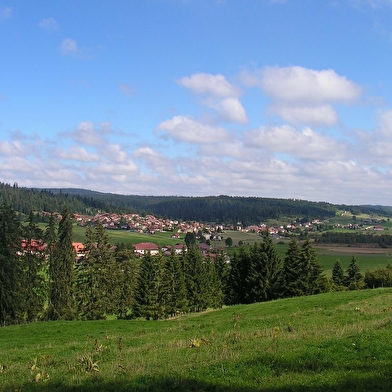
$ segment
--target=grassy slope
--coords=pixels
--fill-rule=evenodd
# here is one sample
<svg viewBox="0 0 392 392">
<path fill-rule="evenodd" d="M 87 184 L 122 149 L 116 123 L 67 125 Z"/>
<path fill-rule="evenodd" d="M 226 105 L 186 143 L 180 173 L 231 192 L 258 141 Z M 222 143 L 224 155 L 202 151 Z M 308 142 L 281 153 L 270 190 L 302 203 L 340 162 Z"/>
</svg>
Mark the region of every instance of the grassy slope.
<svg viewBox="0 0 392 392">
<path fill-rule="evenodd" d="M 253 305 L 228 307 L 221 310 L 183 316 L 170 320 L 157 322 L 135 321 L 54 322 L 0 328 L 0 390 L 21 391 L 39 390 L 48 391 L 204 391 L 267 391 L 271 392 L 296 391 L 392 391 L 392 288 L 362 291 L 330 293 L 316 296 L 288 299 Z M 39 372 L 50 377 L 45 383 L 32 381 Z M 97 371 L 88 371 L 90 358 L 97 363 Z M 191 339 L 201 343 L 198 348 L 189 348 Z M 33 368 L 35 358 L 40 370 Z"/>
</svg>

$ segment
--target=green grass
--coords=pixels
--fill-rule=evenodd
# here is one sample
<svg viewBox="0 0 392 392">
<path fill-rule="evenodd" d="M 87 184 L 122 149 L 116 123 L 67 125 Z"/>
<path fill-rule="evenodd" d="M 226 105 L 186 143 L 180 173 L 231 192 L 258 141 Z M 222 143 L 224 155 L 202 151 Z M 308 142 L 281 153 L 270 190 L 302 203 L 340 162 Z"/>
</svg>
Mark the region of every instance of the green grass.
<svg viewBox="0 0 392 392">
<path fill-rule="evenodd" d="M 248 392 L 318 391 L 322 392 L 343 391 L 392 391 L 392 288 L 360 291 L 331 293 L 315 296 L 280 300 L 266 303 L 228 307 L 221 310 L 183 316 L 171 320 L 155 322 L 149 321 L 48 322 L 0 328 L 0 391 L 211 391 Z M 191 340 L 197 347 L 190 347 Z"/>
</svg>

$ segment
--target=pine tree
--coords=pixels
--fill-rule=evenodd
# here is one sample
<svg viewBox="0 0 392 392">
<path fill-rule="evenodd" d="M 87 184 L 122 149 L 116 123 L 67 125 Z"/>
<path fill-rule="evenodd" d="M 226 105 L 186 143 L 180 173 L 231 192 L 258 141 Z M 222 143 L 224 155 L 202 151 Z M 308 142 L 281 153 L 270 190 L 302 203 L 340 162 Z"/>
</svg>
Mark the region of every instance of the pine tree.
<svg viewBox="0 0 392 392">
<path fill-rule="evenodd" d="M 302 246 L 302 268 L 303 277 L 305 277 L 305 294 L 309 295 L 321 293 L 327 291 L 328 287 L 328 281 L 326 277 L 323 272 L 323 269 L 317 256 L 311 244 L 309 237 L 308 236 Z"/>
<path fill-rule="evenodd" d="M 344 286 L 345 280 L 344 273 L 341 261 L 337 260 L 334 265 L 332 271 L 332 284 L 336 290 L 340 290 L 345 287 Z"/>
<path fill-rule="evenodd" d="M 132 250 L 128 249 L 124 246 L 117 246 L 115 251 L 116 267 L 116 271 L 119 292 L 117 302 L 117 319 L 124 319 L 129 316 L 135 302 L 135 293 L 139 271 L 139 261 L 135 258 Z"/>
<path fill-rule="evenodd" d="M 347 276 L 346 277 L 346 286 L 347 286 L 349 290 L 353 290 L 360 289 L 364 287 L 364 278 L 361 273 L 356 259 L 353 255 L 348 268 L 346 271 Z"/>
<path fill-rule="evenodd" d="M 134 315 L 137 317 L 144 317 L 148 320 L 152 319 L 157 320 L 163 317 L 165 313 L 164 309 L 163 282 L 163 263 L 161 255 L 153 256 L 148 252 L 147 254 L 143 255 L 140 267 L 140 271 L 138 281 L 135 297 Z"/>
<path fill-rule="evenodd" d="M 4 203 L 0 205 L 0 325 L 5 325 L 19 322 L 23 320 L 24 304 L 24 297 L 21 295 L 24 275 L 23 277 L 22 265 L 18 255 L 21 251 L 20 243 L 21 239 L 20 224 L 16 217 L 15 212 L 9 204 Z"/>
<path fill-rule="evenodd" d="M 306 285 L 303 277 L 302 264 L 302 253 L 296 237 L 293 237 L 290 242 L 285 256 L 283 264 L 282 281 L 282 296 L 287 297 L 300 296 L 305 294 L 305 289 Z"/>
<path fill-rule="evenodd" d="M 47 316 L 48 320 L 70 320 L 75 318 L 74 298 L 73 289 L 73 279 L 75 259 L 75 252 L 72 243 L 72 220 L 67 207 L 63 208 L 61 221 L 59 222 L 57 239 L 53 249 L 52 259 L 49 268 L 49 302 Z"/>
<path fill-rule="evenodd" d="M 263 237 L 263 241 L 261 245 L 260 251 L 266 255 L 266 274 L 265 278 L 266 296 L 267 299 L 270 300 L 278 298 L 281 291 L 280 285 L 282 273 L 282 262 L 276 248 L 276 246 L 272 240 L 268 230 L 266 230 Z"/>
<path fill-rule="evenodd" d="M 27 225 L 22 228 L 24 246 L 21 258 L 25 276 L 23 289 L 25 301 L 26 313 L 26 318 L 27 322 L 35 321 L 42 314 L 47 295 L 47 290 L 45 278 L 44 279 L 46 267 L 43 232 L 34 221 L 34 216 L 31 210 L 28 218 Z"/>
<path fill-rule="evenodd" d="M 117 291 L 118 286 L 115 274 L 116 265 L 114 255 L 109 242 L 109 238 L 101 222 L 98 223 L 94 231 L 90 225 L 86 230 L 86 236 L 84 245 L 85 257 L 79 261 L 77 267 L 76 290 L 76 294 L 78 310 L 82 319 L 91 320 L 105 319 L 107 314 L 111 314 L 118 311 L 117 303 L 119 295 Z"/>
<path fill-rule="evenodd" d="M 246 303 L 252 303 L 266 301 L 268 297 L 267 290 L 267 264 L 268 262 L 266 253 L 263 252 L 260 244 L 254 243 L 251 247 L 247 256 L 249 259 L 249 268 L 247 274 L 245 278 L 245 286 L 246 290 L 245 295 Z"/>
<path fill-rule="evenodd" d="M 169 257 L 166 257 L 164 264 L 163 283 L 163 297 L 165 313 L 166 316 L 174 316 L 188 311 L 188 306 L 187 293 L 185 281 L 185 274 L 182 267 L 181 261 L 177 255 L 172 251 Z"/>
<path fill-rule="evenodd" d="M 230 260 L 228 272 L 227 284 L 226 289 L 225 304 L 230 305 L 241 304 L 240 292 L 242 285 L 240 271 L 240 262 L 239 257 L 235 251 Z"/>
<path fill-rule="evenodd" d="M 203 311 L 207 308 L 209 303 L 208 292 L 208 279 L 206 275 L 206 271 L 202 255 L 196 246 L 191 246 L 188 250 L 184 258 L 185 264 L 185 278 L 187 290 L 187 297 L 190 311 L 195 312 Z"/>
<path fill-rule="evenodd" d="M 217 278 L 218 278 L 218 292 L 221 293 L 221 298 L 217 301 L 217 305 L 220 309 L 225 302 L 226 294 L 227 296 L 228 283 L 229 269 L 226 257 L 222 251 L 216 254 L 214 261 L 214 266 Z"/>
</svg>

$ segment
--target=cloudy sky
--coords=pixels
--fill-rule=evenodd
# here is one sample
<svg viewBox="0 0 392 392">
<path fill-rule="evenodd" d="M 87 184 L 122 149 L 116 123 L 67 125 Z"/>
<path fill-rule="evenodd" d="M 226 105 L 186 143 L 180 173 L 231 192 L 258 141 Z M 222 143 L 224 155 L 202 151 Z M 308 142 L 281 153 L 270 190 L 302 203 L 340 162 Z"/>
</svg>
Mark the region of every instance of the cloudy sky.
<svg viewBox="0 0 392 392">
<path fill-rule="evenodd" d="M 27 187 L 76 187 L 123 194 L 204 196 L 221 195 L 295 198 L 336 203 L 392 205 L 392 18 L 392 0 L 57 0 L 0 0 L 0 34 L 2 38 L 0 70 L 0 181 Z"/>
</svg>

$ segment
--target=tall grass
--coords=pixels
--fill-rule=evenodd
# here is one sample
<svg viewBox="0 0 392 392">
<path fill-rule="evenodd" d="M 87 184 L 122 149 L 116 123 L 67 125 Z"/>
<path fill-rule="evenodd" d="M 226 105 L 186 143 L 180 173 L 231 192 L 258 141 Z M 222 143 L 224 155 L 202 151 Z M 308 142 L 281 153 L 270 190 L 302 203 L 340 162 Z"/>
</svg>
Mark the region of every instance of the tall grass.
<svg viewBox="0 0 392 392">
<path fill-rule="evenodd" d="M 258 304 L 228 307 L 220 310 L 181 316 L 175 319 L 157 322 L 137 321 L 49 322 L 0 328 L 0 391 L 230 391 L 323 391 L 392 391 L 392 289 L 329 293 L 316 296 L 287 299 Z"/>
</svg>

